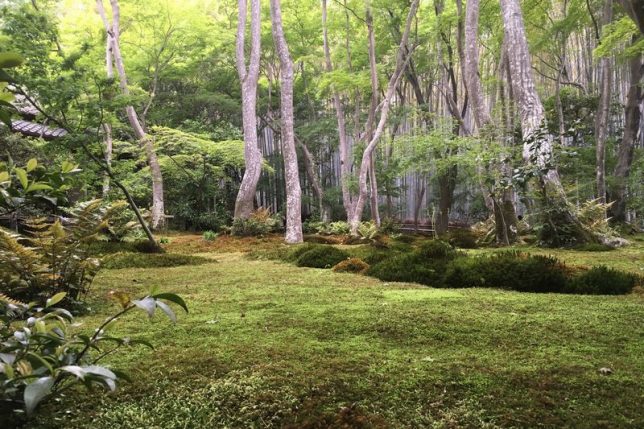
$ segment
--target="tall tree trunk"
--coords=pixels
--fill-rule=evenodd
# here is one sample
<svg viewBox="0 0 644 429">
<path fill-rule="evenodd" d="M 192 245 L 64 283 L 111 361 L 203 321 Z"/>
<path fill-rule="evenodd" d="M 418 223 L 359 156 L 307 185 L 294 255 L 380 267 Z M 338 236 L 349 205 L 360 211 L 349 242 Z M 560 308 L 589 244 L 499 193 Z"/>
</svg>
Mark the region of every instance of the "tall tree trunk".
<svg viewBox="0 0 644 429">
<path fill-rule="evenodd" d="M 103 139 L 105 147 L 104 158 L 107 166 L 111 167 L 113 147 L 112 130 L 112 124 L 105 122 L 102 127 L 104 134 Z M 111 80 L 114 76 L 113 67 L 112 40 L 110 34 L 106 32 L 106 51 L 105 55 L 106 67 L 106 77 Z M 105 198 L 109 195 L 110 187 L 110 178 L 108 173 L 104 173 L 103 181 L 102 194 L 103 198 Z"/>
<path fill-rule="evenodd" d="M 333 101 L 337 119 L 339 144 L 340 170 L 340 180 L 343 203 L 348 219 L 352 218 L 354 214 L 355 206 L 349 186 L 349 181 L 351 174 L 350 152 L 347 137 L 345 116 L 344 109 L 339 93 L 334 88 L 333 93 Z M 333 71 L 328 40 L 327 17 L 327 4 L 326 0 L 322 0 L 322 16 L 323 38 L 323 47 L 325 59 L 325 69 L 329 74 Z"/>
<path fill-rule="evenodd" d="M 376 64 L 375 42 L 375 38 L 373 26 L 373 17 L 370 4 L 368 1 L 366 13 L 366 22 L 368 30 L 368 46 L 371 84 L 372 93 L 371 97 L 366 130 L 366 141 L 370 141 L 373 135 L 374 129 L 375 117 L 378 101 L 378 80 Z M 375 164 L 376 151 L 371 154 L 369 162 L 370 201 L 371 218 L 378 227 L 381 224 L 379 211 L 378 198 L 378 191 Z"/>
<path fill-rule="evenodd" d="M 547 134 L 544 109 L 536 90 L 531 67 L 531 63 L 521 9 L 518 0 L 501 0 L 501 5 L 506 41 L 508 45 L 508 58 L 512 77 L 513 93 L 519 109 L 524 142 L 523 149 L 523 156 L 526 164 L 534 167 L 539 181 L 541 196 L 543 200 L 541 242 L 554 246 L 595 241 L 595 237 L 585 229 L 572 210 L 568 202 L 557 171 L 554 165 L 552 139 Z"/>
<path fill-rule="evenodd" d="M 129 105 L 125 109 L 128 120 L 133 130 L 135 136 L 139 141 L 145 152 L 152 179 L 152 221 L 151 225 L 153 229 L 162 229 L 165 225 L 164 198 L 163 178 L 152 139 L 146 134 L 139 120 L 136 112 L 133 106 Z M 118 0 L 110 0 L 112 11 L 112 22 L 110 26 L 105 13 L 102 0 L 97 0 L 97 7 L 107 31 L 112 40 L 112 52 L 119 79 L 119 85 L 123 95 L 129 95 L 128 81 L 120 48 L 120 10 Z"/>
<path fill-rule="evenodd" d="M 454 191 L 456 186 L 457 167 L 455 165 L 448 168 L 446 172 L 442 173 L 438 178 L 439 190 L 438 213 L 436 220 L 436 225 L 433 225 L 437 235 L 441 236 L 447 232 L 449 227 L 449 215 L 452 207 Z"/>
<path fill-rule="evenodd" d="M 447 50 L 447 60 L 442 62 L 445 78 L 449 82 L 450 90 L 444 92 L 444 98 L 453 121 L 452 133 L 455 137 L 469 132 L 465 129 L 464 117 L 468 106 L 468 94 L 465 93 L 462 110 L 458 105 L 458 98 L 459 88 L 455 66 L 454 50 L 451 43 L 449 35 L 441 29 L 440 37 Z M 455 188 L 458 168 L 455 163 L 439 173 L 438 181 L 439 185 L 439 194 L 438 211 L 434 227 L 436 234 L 439 236 L 447 233 L 449 224 L 449 218 L 453 201 L 453 195 Z M 463 65 L 462 31 L 463 27 L 460 19 L 461 13 L 461 2 L 457 1 L 459 20 L 457 26 L 457 41 L 456 45 L 457 53 L 462 69 Z M 444 0 L 434 0 L 434 6 L 436 17 L 442 16 L 444 9 Z M 451 148 L 445 156 L 451 157 L 454 153 Z M 436 152 L 437 158 L 443 155 Z"/>
<path fill-rule="evenodd" d="M 282 23 L 280 0 L 270 0 L 270 10 L 272 22 L 272 32 L 275 45 L 280 61 L 281 75 L 280 97 L 281 117 L 281 133 L 282 151 L 285 165 L 286 205 L 286 225 L 285 242 L 290 243 L 299 243 L 303 242 L 301 211 L 301 190 L 299 178 L 299 172 L 294 137 L 293 88 L 293 65 L 284 34 Z"/>
<path fill-rule="evenodd" d="M 642 54 L 633 57 L 629 60 L 630 78 L 630 85 L 626 96 L 625 109 L 625 121 L 623 138 L 618 150 L 617 163 L 614 172 L 615 178 L 611 193 L 611 197 L 614 201 L 611 210 L 612 220 L 616 222 L 622 222 L 626 221 L 626 212 L 627 180 L 630 174 L 634 151 L 638 138 L 642 114 L 640 107 L 642 103 L 643 95 L 642 87 L 644 75 L 644 64 Z M 637 39 L 633 37 L 633 43 Z"/>
<path fill-rule="evenodd" d="M 601 203 L 606 203 L 605 157 L 606 151 L 606 142 L 608 138 L 608 123 L 610 115 L 610 107 L 612 87 L 612 70 L 610 57 L 606 56 L 600 60 L 600 86 L 599 90 L 600 96 L 599 104 L 595 122 L 596 156 L 596 195 Z M 612 20 L 612 0 L 605 0 L 602 16 L 602 27 L 608 25 Z"/>
<path fill-rule="evenodd" d="M 260 0 L 250 0 L 251 30 L 251 47 L 248 67 L 246 66 L 245 43 L 245 33 L 248 10 L 247 0 L 238 0 L 238 9 L 239 13 L 236 43 L 236 65 L 242 89 L 242 114 L 244 141 L 245 169 L 241 184 L 236 199 L 234 217 L 238 219 L 246 219 L 250 217 L 254 209 L 254 203 L 257 186 L 261 173 L 262 155 L 258 146 L 256 109 L 257 95 L 257 86 L 259 75 L 261 25 L 260 20 Z"/>
<path fill-rule="evenodd" d="M 477 42 L 478 36 L 479 0 L 468 0 L 466 5 L 465 22 L 465 49 L 463 74 L 464 72 L 464 81 L 473 109 L 474 118 L 480 133 L 485 137 L 493 138 L 490 128 L 492 124 L 492 119 L 484 99 L 479 72 L 479 47 Z M 516 215 L 513 202 L 512 201 L 512 189 L 502 189 L 501 194 L 501 204 L 497 200 L 496 191 L 492 199 L 493 211 L 496 227 L 496 240 L 498 244 L 508 245 L 516 241 L 517 237 Z M 501 161 L 501 170 L 504 176 L 507 176 L 507 162 Z M 501 70 L 503 70 L 503 64 L 505 60 L 505 49 L 501 55 Z"/>
<path fill-rule="evenodd" d="M 385 125 L 389 115 L 390 105 L 401 75 L 404 70 L 411 55 L 411 51 L 408 55 L 406 49 L 409 37 L 411 25 L 416 13 L 418 6 L 419 0 L 413 0 L 411 4 L 405 25 L 405 29 L 397 53 L 395 70 L 390 79 L 381 106 L 380 116 L 378 124 L 374 132 L 363 153 L 359 171 L 359 177 L 358 182 L 359 192 L 355 207 L 349 222 L 352 235 L 357 235 L 358 230 L 361 220 L 367 196 L 367 176 L 372 155 L 384 130 Z"/>
</svg>

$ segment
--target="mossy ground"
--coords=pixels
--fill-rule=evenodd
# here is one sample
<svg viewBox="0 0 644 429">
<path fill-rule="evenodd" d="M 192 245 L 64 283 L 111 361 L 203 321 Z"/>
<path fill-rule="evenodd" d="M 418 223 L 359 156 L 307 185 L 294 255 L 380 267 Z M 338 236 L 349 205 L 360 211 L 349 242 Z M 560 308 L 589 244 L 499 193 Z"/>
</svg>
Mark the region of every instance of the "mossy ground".
<svg viewBox="0 0 644 429">
<path fill-rule="evenodd" d="M 106 361 L 115 367 L 129 370 L 133 381 L 122 385 L 115 395 L 80 391 L 45 409 L 30 428 L 173 428 L 268 427 L 314 428 L 491 427 L 644 427 L 641 403 L 644 398 L 644 299 L 638 294 L 610 297 L 508 292 L 486 289 L 434 289 L 411 284 L 384 283 L 370 277 L 306 268 L 269 260 L 249 260 L 242 252 L 259 248 L 273 249 L 278 239 L 230 239 L 229 243 L 204 241 L 199 237 L 172 236 L 167 251 L 196 254 L 214 259 L 219 263 L 166 268 L 105 270 L 98 275 L 90 299 L 95 314 L 80 319 L 89 330 L 117 308 L 105 298 L 111 288 L 142 295 L 152 286 L 181 294 L 190 307 L 190 314 L 180 314 L 176 326 L 159 315 L 150 321 L 141 313 L 130 314 L 116 325 L 114 333 L 149 339 L 157 349 L 136 348 Z M 550 251 L 565 260 L 604 264 L 637 272 L 641 268 L 642 242 L 632 248 L 603 253 Z M 600 367 L 613 368 L 612 376 L 599 375 Z"/>
</svg>

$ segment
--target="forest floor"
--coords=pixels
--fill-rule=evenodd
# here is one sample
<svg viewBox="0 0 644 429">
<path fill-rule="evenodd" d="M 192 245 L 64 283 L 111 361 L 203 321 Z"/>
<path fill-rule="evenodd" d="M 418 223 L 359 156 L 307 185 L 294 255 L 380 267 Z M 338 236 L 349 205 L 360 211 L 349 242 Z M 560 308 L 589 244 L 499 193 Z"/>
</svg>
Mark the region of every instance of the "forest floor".
<svg viewBox="0 0 644 429">
<path fill-rule="evenodd" d="M 127 315 L 112 330 L 116 334 L 148 339 L 157 349 L 135 348 L 108 360 L 112 367 L 128 370 L 133 381 L 122 384 L 116 394 L 78 392 L 48 407 L 30 428 L 209 428 L 232 427 L 348 428 L 565 427 L 644 427 L 644 377 L 644 297 L 637 294 L 625 296 L 585 296 L 521 293 L 487 289 L 435 289 L 411 284 L 382 282 L 374 278 L 319 269 L 300 268 L 280 262 L 248 259 L 244 251 L 278 245 L 276 239 L 223 239 L 209 244 L 196 235 L 171 236 L 168 251 L 195 254 L 212 259 L 212 264 L 166 268 L 106 269 L 96 278 L 90 299 L 94 314 L 80 318 L 87 330 L 118 309 L 105 296 L 113 288 L 143 296 L 151 286 L 180 294 L 189 305 L 190 314 L 180 314 L 176 326 L 160 315 L 149 321 L 141 312 Z M 600 263 L 642 273 L 644 240 L 629 248 L 610 252 L 548 251 L 571 263 Z M 612 375 L 600 375 L 601 367 L 612 368 Z"/>
</svg>

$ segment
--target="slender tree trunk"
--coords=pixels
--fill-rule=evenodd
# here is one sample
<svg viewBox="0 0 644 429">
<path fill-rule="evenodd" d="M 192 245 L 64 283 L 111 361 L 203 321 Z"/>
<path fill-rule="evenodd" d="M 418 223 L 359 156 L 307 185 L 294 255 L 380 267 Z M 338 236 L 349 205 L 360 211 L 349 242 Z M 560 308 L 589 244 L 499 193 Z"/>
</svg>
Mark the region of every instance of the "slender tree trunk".
<svg viewBox="0 0 644 429">
<path fill-rule="evenodd" d="M 344 108 L 338 92 L 334 88 L 333 93 L 333 101 L 337 119 L 339 144 L 340 168 L 340 179 L 343 203 L 347 215 L 347 219 L 352 219 L 355 208 L 355 203 L 353 200 L 349 186 L 349 181 L 351 174 L 350 152 L 347 137 Z M 327 16 L 327 4 L 326 0 L 322 0 L 322 16 L 323 38 L 323 45 L 325 60 L 325 68 L 326 72 L 331 73 L 333 69 L 328 41 Z"/>
<path fill-rule="evenodd" d="M 630 78 L 630 85 L 626 96 L 625 107 L 625 121 L 623 138 L 618 150 L 617 163 L 614 172 L 615 180 L 612 188 L 611 197 L 614 201 L 610 210 L 613 222 L 626 222 L 626 216 L 627 181 L 630 173 L 634 152 L 638 137 L 642 115 L 641 107 L 643 96 L 642 88 L 644 77 L 644 64 L 642 55 L 637 55 L 629 60 Z M 637 38 L 633 38 L 634 43 Z"/>
<path fill-rule="evenodd" d="M 153 229 L 162 229 L 165 225 L 164 198 L 163 182 L 162 175 L 152 140 L 144 131 L 133 106 L 130 105 L 125 108 L 128 120 L 134 132 L 135 136 L 139 141 L 145 152 L 152 179 L 152 221 L 151 225 Z M 103 5 L 102 0 L 97 0 L 97 8 L 105 26 L 108 36 L 112 41 L 112 53 L 119 78 L 119 85 L 122 93 L 127 96 L 129 92 L 126 73 L 123 60 L 120 49 L 120 10 L 118 0 L 110 0 L 112 11 L 112 22 L 110 26 Z"/>
<path fill-rule="evenodd" d="M 492 124 L 492 119 L 484 99 L 479 72 L 479 47 L 477 42 L 478 36 L 479 0 L 468 0 L 466 7 L 465 22 L 465 32 L 464 79 L 469 98 L 472 103 L 474 118 L 480 133 L 485 137 L 492 139 L 493 135 L 491 128 Z M 516 216 L 512 199 L 512 189 L 502 189 L 501 194 L 501 204 L 497 200 L 496 191 L 492 199 L 493 212 L 495 220 L 497 243 L 508 245 L 516 241 L 517 235 Z M 507 162 L 501 160 L 501 173 L 507 178 L 509 168 Z M 505 58 L 505 49 L 501 54 L 501 71 Z"/>
<path fill-rule="evenodd" d="M 112 127 L 110 123 L 104 123 L 102 127 L 103 127 L 104 136 L 103 137 L 105 148 L 104 156 L 106 165 L 111 168 L 111 165 L 113 148 L 112 131 Z M 113 79 L 114 75 L 113 68 L 112 42 L 110 33 L 106 33 L 106 51 L 105 55 L 106 65 L 106 75 L 108 79 Z M 103 199 L 109 195 L 110 187 L 110 179 L 109 174 L 104 173 L 102 192 Z"/>
<path fill-rule="evenodd" d="M 569 205 L 557 171 L 553 163 L 553 150 L 551 137 L 546 134 L 544 109 L 536 90 L 531 67 L 531 63 L 521 9 L 518 0 L 501 0 L 501 6 L 508 52 L 512 55 L 508 55 L 514 95 L 519 109 L 524 142 L 523 155 L 525 163 L 536 168 L 543 205 L 542 210 L 542 218 L 541 242 L 554 246 L 595 241 L 595 237 L 583 227 Z"/>
<path fill-rule="evenodd" d="M 261 25 L 260 20 L 260 0 L 250 0 L 251 30 L 251 46 L 249 63 L 246 67 L 245 42 L 245 33 L 248 10 L 247 0 L 238 0 L 239 17 L 237 30 L 236 47 L 236 64 L 242 91 L 242 113 L 245 155 L 245 169 L 242 181 L 236 198 L 234 218 L 245 219 L 250 217 L 254 209 L 254 203 L 257 186 L 261 174 L 262 156 L 258 146 L 256 109 L 257 95 L 257 86 L 259 75 Z"/>
<path fill-rule="evenodd" d="M 378 101 L 378 94 L 379 88 L 376 64 L 375 39 L 373 24 L 373 17 L 370 3 L 368 0 L 366 12 L 366 23 L 368 31 L 368 48 L 370 72 L 371 86 L 372 93 L 371 95 L 365 141 L 370 141 L 373 135 L 374 129 L 375 117 Z M 377 226 L 381 226 L 378 202 L 378 191 L 375 167 L 375 161 L 376 153 L 374 150 L 369 161 L 370 202 L 370 207 L 372 219 Z"/>
<path fill-rule="evenodd" d="M 457 168 L 456 166 L 452 166 L 444 173 L 438 177 L 439 190 L 438 213 L 434 227 L 436 234 L 440 236 L 447 233 L 449 226 L 449 216 L 453 202 L 453 197 L 456 184 Z"/>
<path fill-rule="evenodd" d="M 596 196 L 601 203 L 606 203 L 605 157 L 606 151 L 606 142 L 608 138 L 608 123 L 610 116 L 610 107 L 612 87 L 612 70 L 610 57 L 605 57 L 600 59 L 600 97 L 598 110 L 596 115 L 595 128 L 596 150 Z M 602 26 L 608 25 L 612 20 L 612 0 L 605 0 L 602 16 Z"/>
<path fill-rule="evenodd" d="M 423 174 L 418 178 L 418 182 L 420 182 L 420 188 L 417 192 L 416 199 L 414 207 L 413 220 L 414 218 L 414 231 L 418 233 L 420 214 L 422 207 L 422 203 L 425 195 L 426 189 L 426 180 Z"/>
<path fill-rule="evenodd" d="M 555 106 L 557 114 L 559 133 L 560 145 L 565 146 L 566 145 L 565 136 L 565 121 L 562 102 L 561 97 L 561 80 L 565 65 L 562 63 L 558 72 L 557 77 L 555 84 Z"/>
<path fill-rule="evenodd" d="M 409 37 L 411 25 L 414 18 L 419 4 L 419 0 L 413 0 L 406 21 L 405 28 L 397 54 L 395 70 L 390 79 L 388 85 L 384 98 L 381 104 L 380 118 L 377 126 L 371 139 L 368 143 L 363 153 L 359 171 L 359 178 L 358 183 L 359 191 L 354 211 L 349 222 L 352 235 L 357 235 L 358 228 L 360 224 L 367 196 L 367 178 L 371 157 L 383 132 L 389 114 L 391 102 L 397 85 L 410 57 L 411 53 L 407 54 L 407 45 Z"/>
<path fill-rule="evenodd" d="M 285 165 L 286 205 L 286 225 L 285 242 L 290 243 L 299 243 L 303 242 L 301 211 L 301 191 L 294 135 L 293 90 L 293 65 L 284 34 L 282 23 L 280 0 L 270 0 L 270 8 L 273 38 L 280 61 L 281 73 L 280 99 L 281 115 L 281 133 L 282 151 Z"/>
</svg>

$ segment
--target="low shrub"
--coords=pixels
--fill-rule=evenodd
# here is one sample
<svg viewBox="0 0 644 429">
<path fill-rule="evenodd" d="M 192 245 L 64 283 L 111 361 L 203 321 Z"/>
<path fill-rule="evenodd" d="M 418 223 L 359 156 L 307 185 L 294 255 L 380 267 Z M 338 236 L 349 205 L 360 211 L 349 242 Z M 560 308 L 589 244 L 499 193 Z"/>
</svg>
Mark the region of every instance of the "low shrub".
<svg viewBox="0 0 644 429">
<path fill-rule="evenodd" d="M 447 240 L 452 246 L 465 249 L 473 249 L 478 247 L 477 242 L 477 237 L 475 233 L 470 229 L 459 228 L 459 229 L 450 230 L 447 236 Z"/>
<path fill-rule="evenodd" d="M 333 267 L 333 272 L 338 272 L 355 273 L 362 274 L 366 272 L 369 268 L 369 264 L 358 258 L 350 258 L 340 262 Z"/>
<path fill-rule="evenodd" d="M 322 268 L 330 268 L 349 257 L 348 253 L 340 249 L 331 246 L 319 245 L 303 253 L 297 258 L 296 264 L 301 267 Z"/>
<path fill-rule="evenodd" d="M 449 262 L 446 267 L 443 279 L 443 286 L 450 288 L 460 288 L 483 287 L 485 286 L 485 280 L 481 269 L 482 259 L 489 259 L 486 257 L 460 257 Z"/>
<path fill-rule="evenodd" d="M 323 245 L 319 244 L 307 243 L 303 243 L 305 244 L 300 244 L 292 246 L 289 250 L 287 254 L 285 255 L 284 260 L 291 262 L 296 262 L 301 255 L 311 250 L 321 248 L 327 248 Z"/>
<path fill-rule="evenodd" d="M 231 235 L 240 236 L 261 236 L 281 230 L 282 226 L 281 218 L 277 215 L 272 215 L 268 209 L 263 208 L 259 208 L 247 219 L 234 219 L 231 228 Z"/>
<path fill-rule="evenodd" d="M 328 233 L 334 235 L 344 235 L 349 233 L 350 231 L 350 227 L 347 221 L 337 221 L 336 222 L 332 222 L 328 224 Z"/>
<path fill-rule="evenodd" d="M 153 346 L 143 339 L 119 338 L 106 330 L 124 314 L 136 309 L 144 310 L 151 318 L 157 307 L 175 323 L 177 317 L 168 303 L 176 303 L 187 312 L 186 304 L 179 296 L 169 293 L 152 294 L 139 299 L 132 299 L 124 292 L 112 291 L 110 295 L 120 303 L 122 309 L 107 319 L 89 336 L 72 328 L 74 319 L 71 313 L 63 309 L 53 307 L 66 297 L 65 291 L 49 297 L 43 306 L 38 306 L 34 303 L 26 304 L 0 294 L 0 354 L 2 365 L 0 373 L 0 413 L 3 417 L 3 427 L 23 427 L 25 411 L 29 417 L 41 402 L 57 398 L 71 387 L 83 384 L 89 391 L 98 388 L 114 391 L 123 378 L 129 378 L 122 372 L 102 366 L 101 359 L 109 354 L 120 355 L 124 353 L 122 348 L 137 345 Z"/>
<path fill-rule="evenodd" d="M 219 235 L 215 232 L 210 230 L 203 232 L 203 239 L 206 241 L 215 241 L 218 236 Z"/>
<path fill-rule="evenodd" d="M 427 241 L 421 244 L 415 252 L 419 257 L 433 259 L 452 259 L 458 255 L 458 252 L 448 243 L 444 241 L 440 240 L 430 240 L 432 241 Z"/>
<path fill-rule="evenodd" d="M 352 257 L 358 258 L 370 265 L 373 265 L 387 258 L 399 253 L 390 249 L 376 248 L 370 245 L 364 245 L 362 246 L 356 246 L 352 247 L 349 251 Z"/>
<path fill-rule="evenodd" d="M 620 271 L 604 266 L 596 266 L 572 278 L 566 291 L 567 293 L 597 295 L 615 295 L 626 294 L 632 292 L 634 288 L 644 285 L 643 277 L 633 274 Z"/>
<path fill-rule="evenodd" d="M 444 284 L 449 287 L 488 287 L 519 291 L 544 293 L 549 292 L 563 292 L 567 286 L 566 269 L 555 257 L 540 255 L 534 255 L 513 251 L 498 253 L 488 257 L 468 258 L 458 258 L 450 262 L 445 270 Z"/>
<path fill-rule="evenodd" d="M 399 231 L 398 224 L 396 220 L 390 217 L 385 217 L 387 218 L 382 219 L 379 230 L 383 234 L 391 235 L 393 234 L 397 234 Z"/>
<path fill-rule="evenodd" d="M 246 236 L 260 236 L 265 235 L 271 232 L 271 228 L 268 224 L 251 219 L 238 219 L 233 220 L 231 227 L 231 235 L 243 237 Z"/>
<path fill-rule="evenodd" d="M 393 252 L 406 253 L 411 252 L 413 251 L 413 247 L 411 244 L 400 242 L 395 241 L 391 241 L 387 244 L 386 248 Z"/>
<path fill-rule="evenodd" d="M 399 254 L 392 257 L 389 257 L 373 265 L 367 270 L 366 274 L 377 278 L 384 281 L 411 282 L 439 287 L 442 280 L 441 263 L 437 269 L 427 261 L 422 261 L 417 254 Z"/>
<path fill-rule="evenodd" d="M 110 269 L 141 268 L 161 268 L 192 265 L 199 265 L 216 262 L 212 259 L 191 255 L 167 253 L 161 254 L 148 254 L 124 252 L 110 255 L 104 258 L 101 264 L 103 268 Z"/>
<path fill-rule="evenodd" d="M 308 234 L 328 234 L 328 224 L 319 220 L 315 219 L 311 220 L 304 221 L 302 225 L 303 233 Z"/>
<path fill-rule="evenodd" d="M 565 289 L 567 280 L 564 267 L 554 256 L 532 255 L 520 252 L 502 252 L 492 256 L 488 260 L 480 259 L 480 270 L 487 287 L 491 287 L 528 292 L 561 292 Z"/>
<path fill-rule="evenodd" d="M 615 250 L 615 248 L 611 246 L 605 244 L 599 243 L 585 243 L 585 244 L 574 247 L 574 250 L 590 252 L 602 252 Z"/>
<path fill-rule="evenodd" d="M 143 240 L 138 240 L 131 243 L 129 247 L 131 247 L 135 251 L 140 253 L 153 254 L 157 254 L 166 252 L 156 243 L 153 243 L 146 239 L 141 239 Z"/>
<path fill-rule="evenodd" d="M 413 252 L 406 251 L 398 252 L 387 252 L 383 258 L 368 270 L 367 274 L 385 281 L 415 282 L 436 287 L 442 287 L 443 275 L 449 262 L 460 254 L 448 244 L 439 240 L 431 240 L 423 243 Z"/>
<path fill-rule="evenodd" d="M 392 235 L 393 240 L 396 242 L 407 244 L 414 244 L 417 238 L 416 236 L 409 234 L 405 234 L 404 233 L 400 234 Z"/>
<path fill-rule="evenodd" d="M 358 230 L 359 236 L 366 240 L 370 241 L 375 240 L 379 233 L 379 229 L 375 222 L 370 221 L 368 222 L 363 222 L 359 225 Z"/>
</svg>

